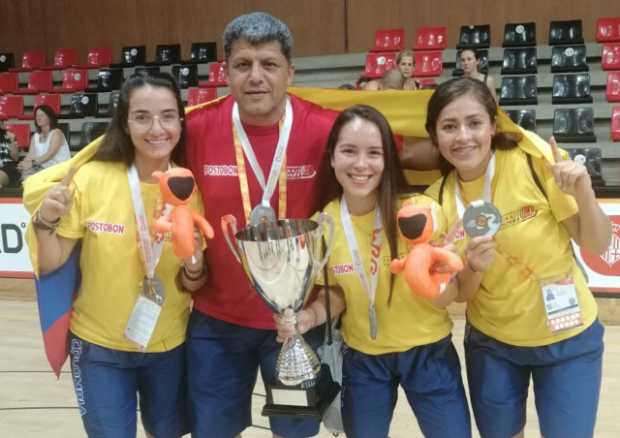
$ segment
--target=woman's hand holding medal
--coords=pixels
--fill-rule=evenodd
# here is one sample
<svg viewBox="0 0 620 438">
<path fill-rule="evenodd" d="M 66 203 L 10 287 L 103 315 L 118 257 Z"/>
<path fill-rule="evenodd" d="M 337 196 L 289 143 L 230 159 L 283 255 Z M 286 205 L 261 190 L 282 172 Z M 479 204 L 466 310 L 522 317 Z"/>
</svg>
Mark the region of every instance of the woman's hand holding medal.
<svg viewBox="0 0 620 438">
<path fill-rule="evenodd" d="M 486 235 L 477 237 L 471 238 L 466 249 L 467 264 L 472 271 L 477 272 L 485 272 L 490 267 L 496 256 L 496 243 L 493 235 Z"/>
</svg>

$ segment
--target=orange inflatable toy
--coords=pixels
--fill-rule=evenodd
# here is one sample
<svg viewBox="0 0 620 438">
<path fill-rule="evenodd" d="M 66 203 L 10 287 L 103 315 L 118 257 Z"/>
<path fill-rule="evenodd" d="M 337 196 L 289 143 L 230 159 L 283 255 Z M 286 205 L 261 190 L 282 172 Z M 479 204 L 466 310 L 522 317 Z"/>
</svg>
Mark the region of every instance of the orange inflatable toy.
<svg viewBox="0 0 620 438">
<path fill-rule="evenodd" d="M 432 236 L 434 227 L 433 214 L 431 207 L 414 206 L 410 203 L 404 203 L 397 215 L 398 225 L 410 248 L 409 254 L 402 259 L 393 259 L 390 265 L 391 273 L 398 274 L 404 271 L 405 279 L 413 292 L 423 297 L 430 299 L 436 298 L 442 293 L 453 274 L 463 269 L 463 262 L 458 255 L 450 251 L 433 246 L 428 243 Z M 435 270 L 441 266 L 441 273 Z"/>
<path fill-rule="evenodd" d="M 187 205 L 191 196 L 196 191 L 196 184 L 192 173 L 188 168 L 176 167 L 165 172 L 157 171 L 152 174 L 158 179 L 163 202 L 174 206 L 169 216 L 162 216 L 158 218 L 154 225 L 155 230 L 160 233 L 171 232 L 174 254 L 181 259 L 187 259 L 195 253 L 194 224 L 198 228 L 202 235 L 208 238 L 213 238 L 214 233 L 212 228 L 205 218 L 192 211 Z"/>
</svg>

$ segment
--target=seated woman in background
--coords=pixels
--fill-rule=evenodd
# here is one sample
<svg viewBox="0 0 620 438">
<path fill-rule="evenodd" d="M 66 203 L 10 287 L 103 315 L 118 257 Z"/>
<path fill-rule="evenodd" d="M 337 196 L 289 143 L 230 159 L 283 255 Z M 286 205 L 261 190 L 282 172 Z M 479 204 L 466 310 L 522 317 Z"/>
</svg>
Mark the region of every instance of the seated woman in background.
<svg viewBox="0 0 620 438">
<path fill-rule="evenodd" d="M 464 343 L 471 402 L 481 437 L 522 437 L 526 419 L 526 403 L 530 378 L 533 383 L 541 435 L 545 437 L 589 438 L 593 436 L 602 375 L 603 327 L 598 319 L 597 305 L 572 251 L 571 238 L 583 249 L 598 255 L 607 250 L 611 237 L 611 224 L 596 200 L 589 174 L 582 164 L 563 158 L 554 140 L 536 146 L 540 154 L 531 153 L 521 135 L 496 132 L 497 105 L 487 86 L 472 78 L 458 78 L 440 84 L 428 103 L 426 127 L 443 160 L 441 164 L 443 177 L 427 190 L 427 194 L 441 203 L 456 246 L 464 256 L 466 267 L 458 274 L 459 300 L 467 301 L 467 320 Z M 481 232 L 471 239 L 463 231 L 462 222 L 468 203 L 480 208 L 475 225 Z M 465 229 L 471 230 L 473 219 L 466 222 Z"/>
<path fill-rule="evenodd" d="M 327 141 L 329 188 L 324 197 L 329 201 L 324 209 L 335 221 L 333 247 L 327 263 L 329 286 L 321 290 L 318 299 L 297 314 L 297 329 L 303 333 L 326 322 L 326 294 L 329 292 L 331 315 L 342 315 L 342 332 L 346 347 L 343 354 L 342 414 L 346 436 L 358 438 L 387 438 L 400 384 L 404 391 L 424 436 L 442 438 L 471 437 L 469 411 L 461 376 L 459 360 L 451 339 L 452 322 L 445 307 L 454 300 L 458 293 L 457 282 L 450 282 L 443 293 L 432 301 L 412 292 L 402 275 L 392 275 L 389 268 L 390 261 L 407 251 L 406 243 L 398 230 L 396 212 L 406 201 L 419 206 L 436 206 L 439 235 L 442 230 L 441 211 L 431 199 L 410 192 L 401 169 L 392 132 L 386 119 L 373 107 L 357 105 L 344 110 L 335 121 Z M 276 317 L 279 340 L 287 339 L 295 332 L 293 324 Z M 338 269 L 349 265 L 353 269 Z M 316 283 L 322 284 L 322 276 Z"/>
<path fill-rule="evenodd" d="M 19 163 L 18 168 L 22 174 L 22 180 L 40 170 L 47 168 L 55 164 L 68 160 L 71 156 L 67 140 L 61 130 L 57 128 L 57 116 L 51 107 L 43 105 L 37 107 L 34 112 L 36 132 L 32 137 L 28 153 L 24 159 Z"/>
<path fill-rule="evenodd" d="M 463 71 L 463 76 L 476 79 L 486 84 L 496 102 L 498 101 L 495 89 L 495 81 L 493 77 L 487 73 L 482 73 L 479 71 L 480 59 L 478 52 L 473 49 L 464 49 L 459 52 L 459 57 Z"/>
<path fill-rule="evenodd" d="M 404 81 L 402 89 L 407 90 L 415 90 L 420 88 L 418 83 L 412 76 L 414 69 L 414 59 L 411 50 L 405 49 L 398 53 L 396 60 L 396 64 L 398 68 L 404 77 Z"/>
<path fill-rule="evenodd" d="M 14 134 L 5 129 L 3 120 L 0 119 L 0 188 L 5 187 L 14 182 L 19 180 L 19 173 L 17 169 L 17 162 L 19 158 L 19 153 Z"/>
</svg>

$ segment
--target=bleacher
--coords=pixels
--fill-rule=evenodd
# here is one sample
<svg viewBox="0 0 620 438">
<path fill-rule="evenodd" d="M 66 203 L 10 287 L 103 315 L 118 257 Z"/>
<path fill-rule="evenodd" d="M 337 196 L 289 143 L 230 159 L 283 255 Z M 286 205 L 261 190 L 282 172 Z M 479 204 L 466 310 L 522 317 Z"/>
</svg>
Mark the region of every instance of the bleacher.
<svg viewBox="0 0 620 438">
<path fill-rule="evenodd" d="M 90 49 L 86 55 L 86 62 L 81 65 L 79 54 L 73 49 L 64 48 L 56 50 L 51 64 L 47 65 L 45 52 L 38 50 L 25 52 L 16 67 L 15 55 L 11 53 L 0 53 L 0 116 L 4 116 L 10 129 L 19 134 L 19 146 L 27 151 L 29 141 L 26 126 L 34 133 L 33 110 L 38 105 L 45 104 L 51 106 L 59 115 L 59 123 L 67 138 L 72 151 L 77 151 L 102 132 L 112 116 L 118 100 L 118 92 L 124 79 L 138 70 L 165 71 L 176 77 L 181 88 L 184 101 L 194 105 L 227 93 L 225 76 L 221 75 L 221 63 L 214 62 L 216 57 L 216 46 L 214 42 L 192 43 L 187 61 L 182 60 L 180 44 L 157 45 L 154 62 L 147 62 L 144 56 L 145 46 L 124 47 L 120 56 L 121 62 L 113 64 L 111 50 L 104 48 Z"/>
<path fill-rule="evenodd" d="M 618 32 L 602 42 L 589 42 L 577 44 L 579 39 L 564 37 L 560 31 L 552 42 L 564 42 L 561 46 L 545 44 L 532 45 L 526 42 L 529 53 L 534 48 L 536 52 L 535 69 L 525 53 L 521 62 L 505 62 L 505 51 L 514 56 L 516 45 L 514 41 L 514 29 L 519 24 L 511 23 L 506 26 L 505 33 L 513 32 L 512 41 L 507 42 L 504 37 L 504 47 L 489 47 L 481 64 L 496 80 L 498 95 L 501 99 L 501 86 L 503 78 L 512 83 L 522 82 L 527 88 L 532 83 L 521 78 L 534 75 L 536 99 L 531 99 L 528 90 L 521 90 L 522 104 L 516 99 L 509 101 L 510 105 L 499 105 L 521 122 L 526 129 L 535 126 L 536 133 L 547 140 L 554 132 L 554 117 L 557 110 L 561 110 L 555 121 L 556 129 L 555 134 L 562 138 L 563 131 L 574 126 L 562 110 L 582 108 L 591 110 L 593 117 L 591 122 L 586 118 L 576 123 L 576 131 L 590 131 L 581 138 L 567 136 L 561 146 L 573 152 L 581 149 L 594 159 L 600 155 L 589 151 L 596 147 L 600 149 L 601 163 L 595 163 L 587 168 L 602 168 L 602 175 L 593 175 L 600 192 L 620 189 L 620 131 L 612 134 L 612 111 L 620 100 L 620 71 L 606 71 L 611 65 L 620 70 L 620 43 L 613 43 L 609 38 L 617 38 Z M 336 87 L 343 83 L 354 83 L 365 68 L 366 53 L 359 53 L 295 59 L 296 73 L 295 84 L 303 86 Z M 443 72 L 435 80 L 441 82 L 452 78 L 459 69 L 457 60 L 459 48 L 443 49 Z M 568 52 L 571 56 L 563 55 L 576 65 L 567 67 L 553 61 L 554 47 L 557 59 L 568 47 L 583 46 Z M 619 29 L 620 20 L 602 19 L 609 29 Z M 604 45 L 612 46 L 606 65 L 602 66 Z M 560 21 L 560 26 L 568 26 L 576 24 L 574 20 L 568 23 Z M 579 61 L 580 54 L 584 54 L 585 69 Z M 515 70 L 520 64 L 524 67 L 521 71 Z M 457 46 L 457 42 L 448 42 L 452 47 Z M 513 68 L 506 71 L 507 63 Z M 614 51 L 617 44 L 618 52 Z"/>
<path fill-rule="evenodd" d="M 558 30 L 549 31 L 549 44 L 532 45 L 533 31 L 527 24 L 507 23 L 505 29 L 493 29 L 483 26 L 463 26 L 460 41 L 446 41 L 443 28 L 422 28 L 415 37 L 405 35 L 396 30 L 379 30 L 370 52 L 295 58 L 295 85 L 334 88 L 346 83 L 354 84 L 367 67 L 367 58 L 409 47 L 413 49 L 417 59 L 442 60 L 440 67 L 426 70 L 432 81 L 439 83 L 458 74 L 457 47 L 483 47 L 485 51 L 484 66 L 496 80 L 498 95 L 504 109 L 546 139 L 555 132 L 562 138 L 563 130 L 587 126 L 590 135 L 578 140 L 569 135 L 561 145 L 570 150 L 600 148 L 602 178 L 596 181 L 609 187 L 620 186 L 620 145 L 612 140 L 611 123 L 614 99 L 620 100 L 620 72 L 606 71 L 613 68 L 620 69 L 620 52 L 617 19 L 600 19 L 598 37 L 600 42 L 583 42 L 577 21 L 555 23 Z M 166 71 L 176 76 L 181 87 L 184 101 L 194 104 L 227 94 L 225 71 L 222 63 L 215 60 L 215 43 L 194 43 L 191 48 L 187 62 L 183 60 L 182 49 L 178 44 L 157 45 L 155 60 L 147 63 L 145 46 L 130 46 L 123 48 L 119 63 L 113 64 L 108 49 L 90 49 L 83 65 L 78 54 L 64 49 L 57 51 L 52 64 L 47 66 L 39 50 L 26 53 L 21 61 L 11 53 L 0 53 L 0 87 L 0 114 L 10 96 L 19 96 L 23 103 L 17 114 L 10 114 L 8 124 L 28 124 L 33 131 L 32 112 L 34 106 L 48 98 L 53 107 L 60 96 L 60 126 L 65 132 L 72 151 L 77 151 L 101 132 L 112 115 L 122 79 L 139 69 Z M 579 120 L 575 123 L 559 109 L 587 108 L 593 115 L 592 120 Z M 504 31 L 504 47 L 487 47 L 491 32 Z M 508 91 L 517 90 L 508 98 L 502 99 L 503 83 Z M 40 72 L 43 83 L 33 81 L 33 69 Z M 46 73 L 51 73 L 51 83 L 47 84 Z"/>
</svg>

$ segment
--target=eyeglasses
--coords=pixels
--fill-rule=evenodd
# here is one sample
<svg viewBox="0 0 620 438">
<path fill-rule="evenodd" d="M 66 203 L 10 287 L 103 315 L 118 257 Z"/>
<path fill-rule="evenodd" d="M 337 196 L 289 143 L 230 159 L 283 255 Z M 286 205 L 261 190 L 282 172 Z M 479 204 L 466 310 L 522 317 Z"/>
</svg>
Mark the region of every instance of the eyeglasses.
<svg viewBox="0 0 620 438">
<path fill-rule="evenodd" d="M 149 131 L 153 126 L 155 118 L 157 119 L 163 129 L 173 129 L 178 128 L 182 119 L 177 113 L 165 113 L 162 115 L 155 115 L 148 113 L 137 113 L 129 117 L 129 122 L 133 124 L 138 129 L 142 131 Z"/>
</svg>

